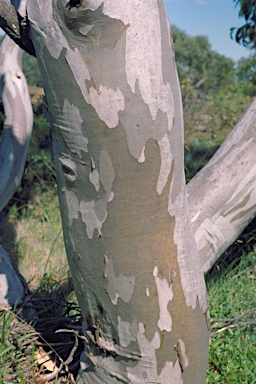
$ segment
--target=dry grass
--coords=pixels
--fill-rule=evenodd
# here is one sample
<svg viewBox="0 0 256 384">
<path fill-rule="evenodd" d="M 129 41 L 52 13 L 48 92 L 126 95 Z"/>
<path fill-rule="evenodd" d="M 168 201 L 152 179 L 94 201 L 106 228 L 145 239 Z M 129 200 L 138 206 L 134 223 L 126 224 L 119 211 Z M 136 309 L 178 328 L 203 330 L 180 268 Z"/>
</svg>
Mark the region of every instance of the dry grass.
<svg viewBox="0 0 256 384">
<path fill-rule="evenodd" d="M 68 272 L 68 265 L 63 240 L 60 215 L 57 196 L 53 196 L 53 192 L 49 192 L 37 199 L 37 203 L 28 205 L 18 211 L 13 207 L 6 217 L 0 215 L 0 242 L 4 248 L 17 263 L 21 272 L 28 283 L 32 291 L 38 288 L 45 274 L 52 276 L 58 281 L 66 277 Z"/>
</svg>

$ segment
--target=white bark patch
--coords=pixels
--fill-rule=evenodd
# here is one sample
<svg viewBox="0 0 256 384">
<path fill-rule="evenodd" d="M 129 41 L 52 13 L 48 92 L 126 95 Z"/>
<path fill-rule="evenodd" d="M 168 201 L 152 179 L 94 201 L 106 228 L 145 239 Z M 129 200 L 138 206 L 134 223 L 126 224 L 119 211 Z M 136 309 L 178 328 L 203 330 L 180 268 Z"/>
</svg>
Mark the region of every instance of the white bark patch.
<svg viewBox="0 0 256 384">
<path fill-rule="evenodd" d="M 229 156 L 226 156 L 223 161 L 221 165 L 223 169 L 227 168 L 229 169 L 233 169 L 233 163 L 234 165 L 237 161 L 238 152 L 234 150 L 229 152 Z M 250 146 L 252 142 L 254 139 L 254 137 L 249 138 L 251 139 L 245 140 L 239 138 L 235 143 L 239 143 L 239 153 L 246 152 L 246 151 L 250 152 Z M 208 177 L 209 183 L 212 183 L 217 180 L 219 183 L 219 177 L 218 173 L 215 172 L 214 171 L 210 177 Z M 218 161 L 218 157 L 216 157 L 216 161 Z M 214 163 L 214 161 L 212 161 L 212 166 Z M 242 132 L 244 131 L 240 128 Z M 224 147 L 220 147 L 223 148 L 224 150 Z M 225 141 L 224 144 L 225 146 Z M 230 149 L 229 147 L 228 150 Z M 218 167 L 219 169 L 219 164 Z"/>
<path fill-rule="evenodd" d="M 131 383 L 158 383 L 179 384 L 183 384 L 183 381 L 181 377 L 181 370 L 178 359 L 175 363 L 167 361 L 164 367 L 158 376 L 157 369 L 156 350 L 160 348 L 160 335 L 156 332 L 152 340 L 150 342 L 145 336 L 145 329 L 143 324 L 139 322 L 139 331 L 137 335 L 137 339 L 140 349 L 142 357 L 138 362 L 133 368 L 127 368 L 128 373 L 128 377 Z"/>
<path fill-rule="evenodd" d="M 106 150 L 102 150 L 100 153 L 100 164 L 99 179 L 98 181 L 98 176 L 95 168 L 93 170 L 89 176 L 90 181 L 91 181 L 97 190 L 99 187 L 99 180 L 103 186 L 106 193 L 104 197 L 97 200 L 85 201 L 81 201 L 80 205 L 80 209 L 82 216 L 82 220 L 85 221 L 87 234 L 90 240 L 93 236 L 95 228 L 97 230 L 100 237 L 102 234 L 102 227 L 107 217 L 107 205 L 114 197 L 114 193 L 112 190 L 112 186 L 115 178 L 115 174 L 111 159 Z M 91 162 L 92 168 L 95 166 L 93 161 L 91 157 Z"/>
<path fill-rule="evenodd" d="M 130 0 L 128 8 L 125 3 L 118 0 L 104 0 L 103 13 L 110 17 L 122 20 L 124 24 L 129 26 L 126 32 L 126 72 L 127 80 L 133 92 L 135 92 L 135 84 L 138 83 L 141 94 L 144 101 L 148 106 L 150 110 L 152 118 L 156 119 L 157 113 L 159 109 L 167 114 L 169 131 L 171 130 L 174 114 L 174 105 L 172 91 L 169 83 L 163 84 L 162 67 L 162 52 L 161 37 L 160 20 L 158 4 L 158 0 L 151 0 L 138 2 L 137 0 Z M 150 7 L 151 17 L 149 18 L 145 17 L 148 11 Z"/>
<path fill-rule="evenodd" d="M 21 83 L 20 78 L 19 81 L 16 75 L 15 77 L 15 72 L 18 70 L 17 61 L 13 60 L 13 56 L 14 56 L 12 51 L 10 52 L 6 51 L 5 53 L 4 51 L 5 57 L 5 61 L 3 67 L 8 69 L 4 75 L 4 82 L 9 84 L 8 85 L 8 90 L 10 93 L 13 99 L 15 99 L 16 95 L 16 89 L 15 84 L 18 88 Z"/>
<path fill-rule="evenodd" d="M 89 95 L 86 86 L 86 80 L 91 80 L 91 75 L 78 49 L 76 48 L 73 50 L 68 50 L 66 53 L 66 58 L 70 68 L 72 71 L 76 81 L 87 103 L 89 103 Z"/>
<path fill-rule="evenodd" d="M 79 203 L 78 199 L 74 193 L 70 190 L 64 190 L 65 193 L 67 204 L 69 216 L 69 226 L 71 226 L 73 221 L 73 219 L 78 219 L 79 207 Z"/>
<path fill-rule="evenodd" d="M 138 159 L 138 162 L 141 163 L 145 162 L 145 155 L 144 150 L 145 152 L 145 145 L 144 148 L 142 150 L 141 154 Z"/>
<path fill-rule="evenodd" d="M 2 247 L 0 244 L 0 305 L 5 306 L 9 306 L 10 305 L 14 306 L 22 302 L 26 294 L 26 287 L 21 283 L 23 283 L 14 266 L 10 258 L 10 257 Z"/>
<path fill-rule="evenodd" d="M 111 191 L 109 195 L 108 202 L 111 202 L 113 200 L 114 196 L 115 196 L 113 191 Z"/>
<path fill-rule="evenodd" d="M 0 85 L 5 113 L 5 120 L 4 125 L 12 127 L 12 133 L 13 135 L 20 145 L 27 145 L 31 135 L 33 123 L 33 114 L 29 95 L 26 80 L 19 63 L 20 49 L 8 36 L 3 41 L 1 45 L 0 76 L 2 79 Z M 14 117 L 15 113 L 15 107 L 17 104 L 16 98 L 22 99 L 21 100 L 22 105 L 19 105 L 19 115 L 23 117 L 23 121 L 18 122 Z"/>
<path fill-rule="evenodd" d="M 156 191 L 160 196 L 163 191 L 163 190 L 166 185 L 168 178 L 170 174 L 173 158 L 170 145 L 170 140 L 167 134 L 162 138 L 162 139 L 158 141 L 158 144 L 160 148 L 161 163 L 160 172 L 157 183 L 157 186 Z"/>
<path fill-rule="evenodd" d="M 99 173 L 95 166 L 95 164 L 92 157 L 91 158 L 91 166 L 92 170 L 89 175 L 89 179 L 90 181 L 94 186 L 97 192 L 99 191 L 100 187 L 100 182 L 99 177 L 100 179 Z"/>
<path fill-rule="evenodd" d="M 199 253 L 204 251 L 204 260 L 202 268 L 205 273 L 212 265 L 216 259 L 216 255 L 220 255 L 226 248 L 226 243 L 227 239 L 237 239 L 237 230 L 231 221 L 240 220 L 240 215 L 245 223 L 248 221 L 252 215 L 252 207 L 254 207 L 256 199 L 256 192 L 254 184 L 252 181 L 256 171 L 256 166 L 255 164 L 241 182 L 237 186 L 232 195 L 225 204 L 211 217 L 206 217 L 197 229 L 195 233 L 195 239 Z"/>
<path fill-rule="evenodd" d="M 105 216 L 104 220 L 99 220 L 95 210 L 95 200 L 91 200 L 93 201 L 81 201 L 80 206 L 80 210 L 82 217 L 83 222 L 86 224 L 86 231 L 89 238 L 89 239 L 93 239 L 94 229 L 98 230 L 98 235 L 102 236 L 102 231 L 101 231 L 103 223 L 105 221 L 106 215 Z"/>
<path fill-rule="evenodd" d="M 185 181 L 183 184 L 183 188 L 174 201 L 172 201 L 171 196 L 169 196 L 168 211 L 170 215 L 175 217 L 174 238 L 174 242 L 177 246 L 178 260 L 181 279 L 181 283 L 187 306 L 191 306 L 194 310 L 198 304 L 203 310 L 206 313 L 208 306 L 203 274 L 201 268 L 200 260 L 197 253 L 196 244 L 190 226 L 190 218 L 189 214 L 185 214 L 188 212 L 186 195 L 184 190 L 185 186 Z M 172 187 L 171 185 L 170 191 L 172 191 Z M 186 256 L 190 254 L 190 258 Z"/>
<path fill-rule="evenodd" d="M 158 326 L 161 331 L 166 330 L 164 331 L 171 332 L 172 328 L 172 321 L 171 316 L 168 310 L 168 305 L 169 301 L 171 301 L 173 297 L 172 284 L 169 285 L 166 279 L 162 279 L 158 277 L 158 268 L 157 265 L 154 269 L 153 274 L 157 288 L 158 296 L 159 299 L 160 315 L 158 322 Z"/>
<path fill-rule="evenodd" d="M 83 122 L 78 107 L 72 104 L 65 98 L 63 109 L 63 117 L 64 121 L 70 122 L 70 127 L 60 127 L 64 134 L 70 132 L 70 134 L 65 136 L 66 141 L 69 148 L 71 152 L 75 153 L 80 152 L 81 157 L 81 151 L 88 152 L 88 139 L 83 136 L 81 126 Z"/>
<path fill-rule="evenodd" d="M 48 50 L 51 55 L 56 59 L 58 59 L 63 48 L 68 48 L 69 45 L 61 30 L 59 26 L 52 16 L 54 11 L 52 6 L 53 2 L 48 0 L 47 2 L 39 0 L 34 0 L 32 1 L 28 1 L 28 9 L 29 19 L 32 23 L 35 30 L 44 37 L 44 45 Z M 45 11 L 45 7 L 47 7 L 47 11 Z"/>
<path fill-rule="evenodd" d="M 0 305 L 7 305 L 9 304 L 8 300 L 9 301 L 8 295 L 9 285 L 7 277 L 5 274 L 1 274 L 0 272 L 0 286 L 1 300 Z M 0 261 L 1 263 L 2 261 L 2 260 Z"/>
<path fill-rule="evenodd" d="M 120 343 L 122 347 L 127 347 L 130 343 L 132 341 L 136 341 L 136 337 L 138 333 L 139 330 L 138 325 L 136 321 L 132 321 L 132 323 L 130 323 L 126 321 L 122 321 L 120 316 L 118 316 L 118 332 Z"/>
<path fill-rule="evenodd" d="M 234 192 L 228 201 L 226 205 L 228 206 L 232 206 L 230 207 L 238 205 L 240 201 L 239 200 L 243 199 L 245 196 L 244 192 L 246 189 L 247 193 L 247 194 L 252 193 L 252 196 L 255 192 L 255 188 L 253 183 L 252 180 L 254 180 L 256 172 L 256 165 L 254 165 L 244 177 L 238 185 Z M 248 200 L 249 205 L 241 207 L 241 211 L 246 209 L 251 205 Z M 236 198 L 240 195 L 241 195 L 241 199 Z M 236 210 L 236 214 L 240 213 Z M 252 200 L 255 201 L 255 199 Z"/>
<path fill-rule="evenodd" d="M 103 85 L 100 85 L 98 90 L 92 87 L 90 89 L 90 103 L 95 109 L 100 119 L 105 122 L 108 127 L 113 128 L 118 125 L 119 119 L 118 112 L 124 110 L 124 97 L 122 93 L 118 87 L 116 91 Z"/>
<path fill-rule="evenodd" d="M 109 128 L 113 128 L 117 126 L 119 121 L 119 111 L 123 111 L 125 107 L 124 96 L 119 88 L 115 91 L 102 84 L 98 86 L 95 84 L 97 88 L 90 87 L 89 93 L 86 87 L 86 80 L 94 80 L 90 72 L 81 56 L 81 55 L 77 49 L 73 51 L 67 51 L 66 56 L 68 62 L 79 87 L 87 103 L 92 105 L 95 109 L 100 119 L 106 123 Z"/>
<path fill-rule="evenodd" d="M 115 275 L 112 261 L 106 254 L 104 259 L 105 265 L 104 277 L 108 279 L 108 284 L 107 289 L 112 303 L 116 305 L 118 298 L 120 298 L 127 303 L 131 300 L 135 285 L 135 276 L 125 276 L 121 274 L 117 277 Z"/>
<path fill-rule="evenodd" d="M 182 371 L 184 371 L 186 367 L 187 367 L 189 363 L 188 358 L 186 354 L 185 348 L 185 344 L 183 340 L 179 339 L 177 343 L 174 347 L 174 348 L 178 355 L 180 365 L 182 369 Z"/>
</svg>

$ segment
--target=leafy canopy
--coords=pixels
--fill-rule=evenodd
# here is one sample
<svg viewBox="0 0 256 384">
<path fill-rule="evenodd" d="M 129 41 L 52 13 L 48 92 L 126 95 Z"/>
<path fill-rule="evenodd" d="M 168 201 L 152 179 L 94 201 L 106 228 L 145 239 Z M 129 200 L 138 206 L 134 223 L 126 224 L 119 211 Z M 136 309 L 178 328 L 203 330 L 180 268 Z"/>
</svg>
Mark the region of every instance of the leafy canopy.
<svg viewBox="0 0 256 384">
<path fill-rule="evenodd" d="M 250 49 L 256 49 L 256 0 L 233 0 L 236 6 L 240 6 L 239 17 L 241 18 L 245 18 L 246 23 L 239 28 L 231 28 L 230 32 L 231 38 L 235 37 L 236 42 L 241 43 L 246 47 Z"/>
</svg>

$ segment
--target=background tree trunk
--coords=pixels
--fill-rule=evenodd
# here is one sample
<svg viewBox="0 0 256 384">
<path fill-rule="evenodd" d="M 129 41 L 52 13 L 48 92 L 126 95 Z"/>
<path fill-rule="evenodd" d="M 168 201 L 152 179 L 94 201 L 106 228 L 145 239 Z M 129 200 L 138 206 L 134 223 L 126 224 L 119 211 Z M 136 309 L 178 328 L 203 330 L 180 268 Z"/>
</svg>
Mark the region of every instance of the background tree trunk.
<svg viewBox="0 0 256 384">
<path fill-rule="evenodd" d="M 16 190 L 21 180 L 26 160 L 28 147 L 32 130 L 33 122 L 33 114 L 26 80 L 22 71 L 22 61 L 23 51 L 7 36 L 5 36 L 0 48 L 0 86 L 5 114 L 5 119 L 2 140 L 0 144 L 0 211 L 3 209 Z M 28 299 L 28 285 L 20 274 L 16 265 L 11 260 L 9 256 L 0 245 L 0 306 L 7 307 L 21 304 Z M 27 0 L 13 1 L 14 6 L 19 9 L 20 14 L 25 15 Z M 24 311 L 19 313 L 20 317 L 25 316 L 33 313 L 33 311 Z"/>
<path fill-rule="evenodd" d="M 78 383 L 146 383 L 150 382 L 204 384 L 208 350 L 208 326 L 205 288 L 188 215 L 183 167 L 183 129 L 180 91 L 169 34 L 169 24 L 162 1 L 152 0 L 146 3 L 136 0 L 124 4 L 118 1 L 100 1 L 80 2 L 74 7 L 71 2 L 33 0 L 29 2 L 28 15 L 31 23 L 32 37 L 44 83 L 52 125 L 53 154 L 57 170 L 58 187 L 65 243 L 74 284 L 84 320 L 84 334 L 87 340 Z"/>
<path fill-rule="evenodd" d="M 256 125 L 256 98 L 254 100 L 247 111 L 223 144 L 206 166 L 188 183 L 187 190 L 193 230 L 202 266 L 203 271 L 207 272 L 219 257 L 236 239 L 255 216 L 256 212 L 256 139 L 255 135 Z"/>
<path fill-rule="evenodd" d="M 15 192 L 21 180 L 26 160 L 28 147 L 31 135 L 33 123 L 33 113 L 31 104 L 26 80 L 22 70 L 22 57 L 24 52 L 7 36 L 5 36 L 0 48 L 0 89 L 2 96 L 3 104 L 5 112 L 5 119 L 0 148 L 0 211 L 3 209 Z M 19 12 L 25 15 L 27 0 L 20 2 Z M 14 1 L 14 5 L 18 6 L 20 1 Z"/>
</svg>

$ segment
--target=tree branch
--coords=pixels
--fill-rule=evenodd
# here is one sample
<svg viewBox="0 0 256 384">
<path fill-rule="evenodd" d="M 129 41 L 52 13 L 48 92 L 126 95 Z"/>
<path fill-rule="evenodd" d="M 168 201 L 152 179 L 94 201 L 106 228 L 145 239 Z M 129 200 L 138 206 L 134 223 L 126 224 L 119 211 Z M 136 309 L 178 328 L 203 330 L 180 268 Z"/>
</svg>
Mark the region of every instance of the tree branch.
<svg viewBox="0 0 256 384">
<path fill-rule="evenodd" d="M 7 0 L 0 0 L 0 26 L 9 36 L 14 42 L 31 55 L 36 56 L 34 46 L 29 34 L 29 22 L 27 18 L 23 18 Z"/>
</svg>

